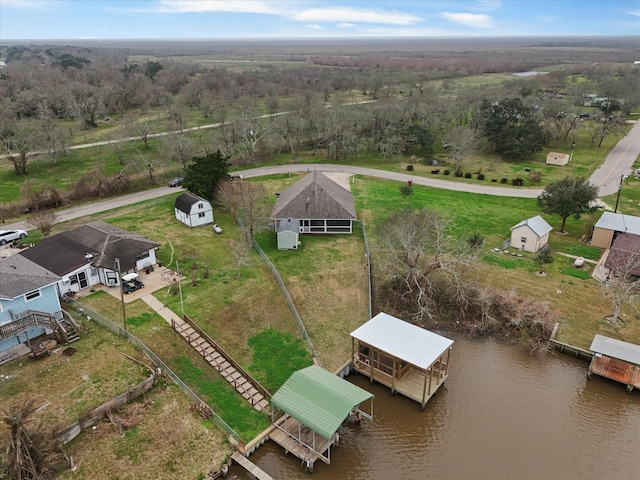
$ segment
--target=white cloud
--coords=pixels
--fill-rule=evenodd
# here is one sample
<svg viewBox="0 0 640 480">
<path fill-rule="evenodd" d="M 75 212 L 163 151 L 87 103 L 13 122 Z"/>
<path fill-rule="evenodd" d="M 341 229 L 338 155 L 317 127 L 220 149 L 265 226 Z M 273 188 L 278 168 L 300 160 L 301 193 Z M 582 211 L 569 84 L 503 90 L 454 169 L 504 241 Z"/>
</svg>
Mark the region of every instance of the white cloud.
<svg viewBox="0 0 640 480">
<path fill-rule="evenodd" d="M 347 22 L 403 25 L 411 25 L 420 22 L 420 18 L 414 15 L 394 10 L 389 11 L 353 8 L 349 7 L 330 7 L 326 8 L 316 8 L 299 10 L 288 16 L 295 21 Z"/>
<path fill-rule="evenodd" d="M 337 25 L 338 28 L 351 28 L 357 26 L 353 23 L 343 22 L 339 23 Z"/>
<path fill-rule="evenodd" d="M 629 15 L 635 16 L 639 16 L 640 18 L 640 10 L 636 10 L 627 12 Z"/>
<path fill-rule="evenodd" d="M 477 28 L 492 28 L 492 22 L 491 17 L 485 14 L 458 13 L 446 12 L 441 12 L 439 16 L 453 22 L 472 27 Z"/>
<path fill-rule="evenodd" d="M 315 24 L 308 24 L 310 25 L 306 25 L 306 27 L 315 30 L 322 30 L 323 28 L 322 26 Z"/>
</svg>

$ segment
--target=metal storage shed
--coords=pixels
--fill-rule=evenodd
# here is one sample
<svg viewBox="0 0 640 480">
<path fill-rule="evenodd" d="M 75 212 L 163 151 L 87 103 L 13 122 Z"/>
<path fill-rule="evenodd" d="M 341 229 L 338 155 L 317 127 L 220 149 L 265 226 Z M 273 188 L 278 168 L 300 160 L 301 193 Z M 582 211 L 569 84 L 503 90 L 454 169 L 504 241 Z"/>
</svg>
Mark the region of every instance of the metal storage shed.
<svg viewBox="0 0 640 480">
<path fill-rule="evenodd" d="M 297 219 L 288 218 L 280 221 L 277 230 L 277 244 L 279 250 L 292 249 L 297 249 L 300 243 L 299 238 L 300 221 Z"/>
</svg>

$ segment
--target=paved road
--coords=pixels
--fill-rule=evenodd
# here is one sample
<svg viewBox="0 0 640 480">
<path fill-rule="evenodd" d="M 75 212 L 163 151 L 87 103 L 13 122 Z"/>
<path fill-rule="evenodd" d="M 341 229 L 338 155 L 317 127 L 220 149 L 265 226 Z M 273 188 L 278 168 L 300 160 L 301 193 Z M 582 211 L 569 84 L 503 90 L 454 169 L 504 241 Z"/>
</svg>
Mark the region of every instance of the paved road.
<svg viewBox="0 0 640 480">
<path fill-rule="evenodd" d="M 429 187 L 506 197 L 535 198 L 540 195 L 542 189 L 525 189 L 482 185 L 444 180 L 354 166 L 333 164 L 288 164 L 248 169 L 234 172 L 235 175 L 241 175 L 246 178 L 258 177 L 266 175 L 320 170 L 339 173 L 358 174 L 403 182 L 411 181 L 415 184 Z M 640 153 L 640 122 L 637 122 L 627 135 L 617 144 L 600 167 L 595 171 L 590 180 L 593 184 L 599 186 L 599 196 L 605 196 L 618 192 L 621 176 L 631 174 L 632 165 Z M 155 189 L 126 195 L 90 204 L 59 211 L 58 223 L 81 217 L 164 196 L 176 191 L 176 188 L 163 187 Z M 5 229 L 34 229 L 23 221 L 1 226 Z M 210 128 L 216 125 L 200 127 L 201 128 Z"/>
<path fill-rule="evenodd" d="M 616 193 L 619 189 L 622 176 L 631 174 L 633 164 L 640 154 L 640 121 L 637 122 L 626 136 L 620 140 L 607 157 L 605 161 L 590 177 L 590 182 L 599 187 L 599 197 L 610 195 Z"/>
</svg>

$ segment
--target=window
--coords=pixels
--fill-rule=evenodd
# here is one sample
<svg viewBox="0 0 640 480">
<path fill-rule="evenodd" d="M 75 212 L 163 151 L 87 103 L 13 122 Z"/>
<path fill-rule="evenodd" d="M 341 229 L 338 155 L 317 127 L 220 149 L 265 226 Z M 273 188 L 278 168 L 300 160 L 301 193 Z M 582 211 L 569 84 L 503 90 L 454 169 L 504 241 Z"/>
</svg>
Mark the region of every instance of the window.
<svg viewBox="0 0 640 480">
<path fill-rule="evenodd" d="M 39 298 L 41 295 L 41 291 L 39 290 L 35 290 L 25 294 L 25 301 L 30 301 L 34 299 Z"/>
<path fill-rule="evenodd" d="M 199 209 L 203 209 L 204 207 L 205 206 L 201 203 L 199 203 L 198 206 Z"/>
<path fill-rule="evenodd" d="M 198 214 L 198 218 L 203 218 L 207 215 L 203 212 L 201 212 Z"/>
<path fill-rule="evenodd" d="M 2 312 L 3 311 L 2 304 L 0 301 L 0 312 Z"/>
<path fill-rule="evenodd" d="M 521 237 L 521 241 L 522 243 L 526 243 L 527 242 L 527 238 L 525 237 Z"/>
</svg>

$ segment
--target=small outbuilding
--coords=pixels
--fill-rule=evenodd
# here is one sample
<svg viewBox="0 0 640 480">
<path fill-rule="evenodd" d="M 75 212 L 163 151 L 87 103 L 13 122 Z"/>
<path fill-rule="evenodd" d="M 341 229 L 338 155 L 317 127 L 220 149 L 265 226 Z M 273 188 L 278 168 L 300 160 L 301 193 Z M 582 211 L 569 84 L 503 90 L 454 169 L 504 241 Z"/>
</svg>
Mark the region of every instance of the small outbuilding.
<svg viewBox="0 0 640 480">
<path fill-rule="evenodd" d="M 277 228 L 277 244 L 279 250 L 297 249 L 300 244 L 299 238 L 300 222 L 298 219 L 287 218 L 280 221 Z"/>
<path fill-rule="evenodd" d="M 592 246 L 606 249 L 610 248 L 616 236 L 621 233 L 625 233 L 635 235 L 640 235 L 640 217 L 610 212 L 604 212 L 594 226 L 591 242 Z"/>
<path fill-rule="evenodd" d="M 560 165 L 560 166 L 568 164 L 570 160 L 570 154 L 554 152 L 549 152 L 546 159 L 546 164 L 555 165 Z"/>
<path fill-rule="evenodd" d="M 592 373 L 608 378 L 626 385 L 629 392 L 635 388 L 640 388 L 640 346 L 601 335 L 596 334 L 589 349 L 595 354 L 589 366 L 588 375 Z"/>
<path fill-rule="evenodd" d="M 190 227 L 195 227 L 207 225 L 214 223 L 214 216 L 213 209 L 210 202 L 192 193 L 188 192 L 182 194 L 176 198 L 175 205 L 175 217 L 181 222 Z"/>
<path fill-rule="evenodd" d="M 423 411 L 428 400 L 432 397 L 447 378 L 451 347 L 454 342 L 447 338 L 384 313 L 380 313 L 351 333 L 353 367 L 357 372 L 369 377 L 372 383 L 376 381 L 391 388 L 392 393 L 399 393 L 420 403 Z"/>
<path fill-rule="evenodd" d="M 329 465 L 331 458 L 331 447 L 339 442 L 338 428 L 351 417 L 359 422 L 361 418 L 373 419 L 373 394 L 315 365 L 312 365 L 293 373 L 271 399 L 273 417 L 277 409 L 285 414 L 276 422 L 268 437 L 283 447 L 286 451 L 295 455 L 305 463 L 308 470 L 312 471 L 315 460 L 319 459 Z M 359 405 L 370 400 L 369 413 L 360 409 Z"/>
<path fill-rule="evenodd" d="M 538 252 L 548 244 L 549 234 L 552 228 L 540 215 L 522 221 L 511 228 L 511 247 L 534 253 Z"/>
</svg>

